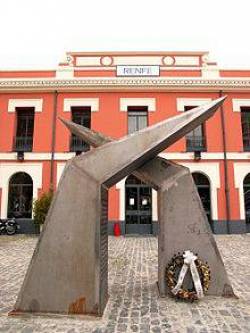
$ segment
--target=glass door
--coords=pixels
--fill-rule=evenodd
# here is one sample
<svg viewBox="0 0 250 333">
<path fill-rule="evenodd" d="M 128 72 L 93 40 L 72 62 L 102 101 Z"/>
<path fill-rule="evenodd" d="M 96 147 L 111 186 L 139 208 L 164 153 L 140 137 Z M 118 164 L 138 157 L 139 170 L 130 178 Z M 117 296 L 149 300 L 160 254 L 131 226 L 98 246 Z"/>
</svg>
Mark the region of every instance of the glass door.
<svg viewBox="0 0 250 333">
<path fill-rule="evenodd" d="M 129 176 L 126 182 L 126 201 L 125 205 L 126 233 L 141 234 L 152 234 L 152 191 L 151 187 L 142 182 L 134 176 Z"/>
</svg>

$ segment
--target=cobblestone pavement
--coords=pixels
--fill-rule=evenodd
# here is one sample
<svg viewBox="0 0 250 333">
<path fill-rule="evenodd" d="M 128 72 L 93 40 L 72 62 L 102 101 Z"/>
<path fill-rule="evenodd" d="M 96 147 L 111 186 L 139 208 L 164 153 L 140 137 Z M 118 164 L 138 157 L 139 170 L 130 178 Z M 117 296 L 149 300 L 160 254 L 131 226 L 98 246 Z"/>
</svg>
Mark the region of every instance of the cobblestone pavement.
<svg viewBox="0 0 250 333">
<path fill-rule="evenodd" d="M 250 234 L 246 235 L 238 235 L 216 236 L 216 240 L 223 256 L 229 275 L 239 299 L 227 299 L 211 297 L 206 297 L 200 302 L 189 304 L 178 302 L 171 298 L 159 299 L 156 286 L 157 276 L 157 239 L 153 237 L 131 237 L 109 238 L 109 290 L 110 298 L 103 319 L 63 316 L 32 316 L 8 317 L 7 313 L 11 310 L 14 303 L 34 248 L 37 241 L 37 237 L 25 236 L 0 236 L 0 332 L 24 333 L 39 332 L 97 333 L 126 332 L 151 332 L 155 333 L 166 332 L 180 333 L 233 332 L 250 332 Z"/>
</svg>

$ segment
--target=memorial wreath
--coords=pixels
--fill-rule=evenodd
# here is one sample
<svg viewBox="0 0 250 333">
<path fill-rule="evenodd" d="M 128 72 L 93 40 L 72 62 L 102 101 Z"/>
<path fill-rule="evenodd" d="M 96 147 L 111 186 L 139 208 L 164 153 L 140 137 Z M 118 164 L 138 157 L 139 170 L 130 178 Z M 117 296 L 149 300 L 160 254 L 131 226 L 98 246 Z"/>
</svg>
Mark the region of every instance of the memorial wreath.
<svg viewBox="0 0 250 333">
<path fill-rule="evenodd" d="M 198 256 L 194 255 L 191 251 L 185 251 L 182 255 L 178 253 L 178 255 L 174 255 L 167 267 L 166 272 L 166 279 L 167 285 L 172 293 L 176 298 L 191 301 L 197 300 L 203 297 L 205 292 L 207 292 L 210 284 L 211 276 L 210 270 L 208 264 L 201 261 Z M 191 273 L 193 284 L 192 288 L 183 289 L 183 282 L 186 274 L 189 269 Z"/>
</svg>

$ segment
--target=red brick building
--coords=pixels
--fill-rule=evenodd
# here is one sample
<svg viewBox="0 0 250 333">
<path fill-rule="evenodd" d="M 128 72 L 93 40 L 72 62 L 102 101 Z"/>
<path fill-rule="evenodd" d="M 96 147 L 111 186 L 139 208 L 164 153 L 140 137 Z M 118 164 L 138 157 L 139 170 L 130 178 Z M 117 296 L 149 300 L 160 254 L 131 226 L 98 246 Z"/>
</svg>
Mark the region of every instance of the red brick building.
<svg viewBox="0 0 250 333">
<path fill-rule="evenodd" d="M 107 53 L 68 53 L 65 60 L 55 70 L 0 71 L 0 206 L 1 218 L 15 216 L 19 218 L 24 231 L 32 216 L 31 201 L 39 196 L 41 192 L 56 188 L 67 160 L 79 153 L 84 153 L 89 149 L 88 145 L 71 135 L 58 119 L 59 116 L 75 121 L 114 138 L 118 138 L 139 129 L 180 113 L 224 95 L 228 96 L 223 106 L 212 118 L 162 153 L 161 156 L 182 164 L 190 168 L 212 227 L 214 233 L 241 233 L 250 231 L 250 70 L 224 70 L 219 68 L 215 62 L 211 62 L 206 52 L 111 52 Z M 130 175 L 109 190 L 109 210 L 110 232 L 114 222 L 119 222 L 124 233 L 138 232 L 155 233 L 157 229 L 157 193 L 148 186 Z"/>
</svg>

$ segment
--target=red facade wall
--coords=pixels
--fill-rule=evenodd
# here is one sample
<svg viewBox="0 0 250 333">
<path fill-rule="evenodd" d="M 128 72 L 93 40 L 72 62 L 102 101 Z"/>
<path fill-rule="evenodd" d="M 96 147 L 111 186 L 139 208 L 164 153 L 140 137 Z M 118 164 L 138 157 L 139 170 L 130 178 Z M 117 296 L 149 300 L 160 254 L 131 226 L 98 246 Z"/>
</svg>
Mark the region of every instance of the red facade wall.
<svg viewBox="0 0 250 333">
<path fill-rule="evenodd" d="M 149 112 L 148 120 L 150 125 L 178 114 L 176 102 L 177 98 L 209 98 L 214 99 L 219 97 L 218 93 L 199 93 L 161 92 L 157 93 L 149 92 L 137 93 L 139 92 L 128 93 L 114 92 L 87 93 L 59 93 L 57 104 L 57 115 L 67 119 L 71 119 L 71 112 L 63 112 L 63 103 L 65 98 L 99 98 L 99 111 L 91 113 L 91 126 L 94 130 L 99 131 L 115 139 L 119 138 L 127 134 L 127 113 L 120 110 L 119 98 L 143 98 L 147 97 L 156 99 L 156 111 Z M 15 133 L 15 112 L 8 113 L 8 100 L 12 98 L 43 98 L 43 112 L 35 112 L 34 136 L 33 153 L 49 153 L 51 150 L 54 103 L 54 93 L 30 93 L 28 94 L 6 94 L 0 97 L 0 115 L 1 119 L 0 126 L 1 135 L 0 148 L 0 152 L 12 152 L 13 140 Z M 241 98 L 246 95 L 229 93 L 227 99 L 224 104 L 224 108 L 227 148 L 228 152 L 242 152 L 241 121 L 239 112 L 232 112 L 232 97 L 237 98 Z M 206 122 L 205 127 L 207 141 L 207 150 L 214 153 L 223 151 L 221 116 L 219 111 L 213 117 Z M 56 123 L 56 134 L 55 149 L 56 153 L 64 153 L 69 151 L 70 134 L 63 124 L 57 118 Z M 233 166 L 231 161 L 228 162 L 229 174 L 230 200 L 231 214 L 231 219 L 239 219 L 239 208 L 238 191 L 235 187 L 233 179 Z M 224 166 L 223 161 L 219 161 L 220 165 L 221 180 L 221 187 L 218 191 L 218 220 L 226 220 L 224 180 Z M 109 192 L 109 220 L 115 220 L 119 219 L 119 192 L 114 186 Z M 47 191 L 50 187 L 51 161 L 43 161 L 43 186 L 42 191 Z M 173 145 L 167 149 L 167 152 L 186 152 L 185 139 L 181 139 Z M 53 172 L 54 185 L 56 188 L 56 167 L 57 163 L 54 161 L 54 174 Z"/>
<path fill-rule="evenodd" d="M 116 76 L 116 72 L 113 70 L 99 71 L 101 70 L 75 70 L 74 72 L 74 76 L 77 77 L 114 77 Z"/>
<path fill-rule="evenodd" d="M 220 76 L 223 77 L 250 77 L 250 71 L 248 70 L 220 70 Z"/>
<path fill-rule="evenodd" d="M 0 78 L 40 78 L 51 77 L 55 77 L 56 73 L 56 71 L 52 70 L 54 71 L 0 71 Z"/>
<path fill-rule="evenodd" d="M 39 191 L 48 191 L 51 186 L 51 179 L 56 189 L 57 177 L 57 167 L 58 163 L 66 162 L 68 155 L 63 158 L 63 153 L 69 153 L 70 133 L 58 118 L 71 119 L 71 112 L 64 112 L 64 98 L 99 98 L 99 111 L 91 113 L 91 128 L 115 139 L 125 136 L 128 131 L 127 112 L 120 111 L 120 98 L 156 98 L 156 111 L 148 111 L 148 124 L 151 125 L 181 113 L 177 109 L 177 98 L 190 98 L 195 99 L 206 98 L 215 99 L 220 97 L 220 92 L 213 89 L 205 91 L 197 91 L 167 90 L 151 91 L 147 88 L 142 90 L 126 91 L 121 89 L 107 92 L 101 91 L 69 92 L 66 87 L 58 92 L 57 99 L 57 106 L 55 111 L 55 92 L 36 91 L 24 92 L 9 92 L 1 93 L 0 98 L 0 153 L 13 153 L 13 146 L 16 129 L 16 112 L 8 112 L 8 105 L 9 99 L 43 99 L 43 105 L 42 112 L 35 112 L 33 146 L 34 160 L 29 159 L 19 163 L 27 163 L 38 162 L 36 155 L 43 153 L 45 157 L 39 159 L 43 169 L 42 187 Z M 218 220 L 227 220 L 225 188 L 225 163 L 221 157 L 216 159 L 216 156 L 223 156 L 223 135 L 221 117 L 221 110 L 218 110 L 215 115 L 204 124 L 205 129 L 207 152 L 211 154 L 210 158 L 195 162 L 191 159 L 176 160 L 177 163 L 218 163 L 220 170 L 220 187 L 217 191 L 218 196 Z M 243 99 L 250 98 L 250 93 L 237 89 L 223 92 L 227 97 L 223 107 L 223 111 L 225 122 L 226 147 L 227 153 L 243 153 L 243 148 L 241 122 L 241 112 L 233 112 L 232 102 L 234 98 Z M 234 183 L 234 165 L 235 161 L 245 163 L 244 158 L 237 160 L 227 160 L 228 176 L 230 215 L 231 220 L 240 220 L 240 213 L 239 192 Z M 48 78 L 56 76 L 56 71 L 0 71 L 0 78 Z M 164 68 L 160 72 L 161 77 L 202 77 L 202 72 L 199 66 L 195 68 L 177 69 L 168 70 Z M 115 69 L 105 70 L 96 69 L 82 70 L 78 68 L 73 70 L 73 74 L 76 79 L 82 77 L 113 77 L 117 75 Z M 109 191 L 109 220 L 119 220 L 120 215 L 119 198 L 119 190 L 114 186 Z M 184 137 L 167 149 L 165 153 L 186 153 L 186 141 Z M 250 71 L 220 70 L 220 77 L 250 77 Z M 55 153 L 61 156 L 52 163 L 50 159 L 52 146 L 53 131 L 55 131 Z M 4 154 L 0 163 L 17 163 L 16 159 L 9 160 Z M 55 127 L 53 123 L 54 111 L 57 115 Z M 53 166 L 52 180 L 50 171 Z M 0 190 L 0 204 L 1 202 L 1 188 Z"/>
<path fill-rule="evenodd" d="M 201 75 L 201 71 L 199 70 L 161 70 L 161 76 L 174 77 L 200 77 Z"/>
</svg>

